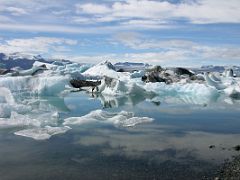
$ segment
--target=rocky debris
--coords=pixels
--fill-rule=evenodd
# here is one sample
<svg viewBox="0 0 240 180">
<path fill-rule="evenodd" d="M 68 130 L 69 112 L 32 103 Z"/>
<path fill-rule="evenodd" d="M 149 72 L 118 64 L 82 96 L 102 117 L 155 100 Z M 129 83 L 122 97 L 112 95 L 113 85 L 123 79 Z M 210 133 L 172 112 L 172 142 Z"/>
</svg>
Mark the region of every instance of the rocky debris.
<svg viewBox="0 0 240 180">
<path fill-rule="evenodd" d="M 210 145 L 209 148 L 212 149 L 216 147 L 215 145 Z"/>
<path fill-rule="evenodd" d="M 234 150 L 239 151 L 240 151 L 240 145 L 236 145 L 234 148 Z"/>
<path fill-rule="evenodd" d="M 122 68 L 121 68 L 116 71 L 118 72 L 124 72 L 126 71 Z"/>
<path fill-rule="evenodd" d="M 38 66 L 42 69 L 38 69 L 31 74 L 33 76 L 44 71 L 45 70 L 47 70 L 47 66 L 45 64 L 41 64 L 43 65 Z"/>
<path fill-rule="evenodd" d="M 214 179 L 217 180 L 217 179 L 220 180 L 239 180 L 240 178 L 240 156 L 235 156 L 232 161 L 229 161 L 229 160 L 224 163 L 217 172 L 217 174 L 216 174 Z"/>
<path fill-rule="evenodd" d="M 82 80 L 72 79 L 71 81 L 70 79 L 70 84 L 75 88 L 90 87 L 94 88 L 95 87 L 96 87 L 101 84 L 101 81 L 90 81 Z"/>
<path fill-rule="evenodd" d="M 194 75 L 194 73 L 189 70 L 185 68 L 178 67 L 174 69 L 174 73 L 178 75 L 189 75 L 190 77 Z"/>
<path fill-rule="evenodd" d="M 4 75 L 8 73 L 13 73 L 15 71 L 8 69 L 0 69 L 0 75 Z"/>
<path fill-rule="evenodd" d="M 30 69 L 26 70 L 21 70 L 20 68 L 20 70 L 16 68 L 14 69 L 0 69 L 0 75 L 3 75 L 10 74 L 10 76 L 23 76 L 30 75 L 34 76 L 35 75 L 40 73 L 38 72 L 44 72 L 42 71 L 47 70 L 47 68 L 45 64 L 44 64 L 40 66 L 34 66 Z"/>
<path fill-rule="evenodd" d="M 169 69 L 164 69 L 160 66 L 155 66 L 154 68 L 146 70 L 146 74 L 143 76 L 142 77 L 142 81 L 147 82 L 145 83 L 152 82 L 163 82 L 167 84 L 169 84 L 175 82 L 179 82 L 183 79 L 185 79 L 187 81 L 197 81 L 195 80 L 201 81 L 205 79 L 200 76 L 195 75 L 194 73 L 187 69 L 183 68 L 174 68 L 173 70 Z"/>
</svg>

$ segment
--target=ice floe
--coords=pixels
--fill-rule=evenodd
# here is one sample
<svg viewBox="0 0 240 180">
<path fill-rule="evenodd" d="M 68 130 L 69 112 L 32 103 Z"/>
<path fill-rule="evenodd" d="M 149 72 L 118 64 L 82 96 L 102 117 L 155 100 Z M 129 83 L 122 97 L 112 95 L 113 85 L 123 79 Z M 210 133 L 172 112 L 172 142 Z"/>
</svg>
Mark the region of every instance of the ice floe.
<svg viewBox="0 0 240 180">
<path fill-rule="evenodd" d="M 67 118 L 65 119 L 63 124 L 66 125 L 79 125 L 88 123 L 93 122 L 98 122 L 114 124 L 116 126 L 129 127 L 134 126 L 138 124 L 150 122 L 154 121 L 152 120 L 154 119 L 147 117 L 136 117 L 135 118 L 134 113 L 130 112 L 122 111 L 118 113 L 113 113 L 101 110 L 95 110 L 86 115 L 79 117 L 73 117 Z"/>
<path fill-rule="evenodd" d="M 44 140 L 48 139 L 53 136 L 58 134 L 62 134 L 67 132 L 67 131 L 71 129 L 71 128 L 67 126 L 62 127 L 58 127 L 44 126 L 46 127 L 41 127 L 29 129 L 27 129 L 15 132 L 14 134 L 20 136 L 22 136 L 32 138 L 36 140 Z"/>
</svg>

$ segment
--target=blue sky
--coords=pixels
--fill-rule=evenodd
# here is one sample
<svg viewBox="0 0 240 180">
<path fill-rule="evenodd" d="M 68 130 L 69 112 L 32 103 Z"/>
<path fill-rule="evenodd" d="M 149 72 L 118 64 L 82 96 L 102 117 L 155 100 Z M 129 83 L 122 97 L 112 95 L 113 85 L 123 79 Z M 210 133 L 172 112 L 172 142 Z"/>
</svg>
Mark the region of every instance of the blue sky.
<svg viewBox="0 0 240 180">
<path fill-rule="evenodd" d="M 96 63 L 105 60 L 109 60 L 113 62 L 123 61 L 140 62 L 144 62 L 169 66 L 196 66 L 209 64 L 224 65 L 240 65 L 240 0 L 234 0 L 157 0 L 121 0 L 117 1 L 113 0 L 51 0 L 47 1 L 43 0 L 0 0 L 0 52 L 9 53 L 18 52 L 24 54 L 39 54 L 45 57 L 52 58 L 64 58 L 79 62 Z"/>
</svg>

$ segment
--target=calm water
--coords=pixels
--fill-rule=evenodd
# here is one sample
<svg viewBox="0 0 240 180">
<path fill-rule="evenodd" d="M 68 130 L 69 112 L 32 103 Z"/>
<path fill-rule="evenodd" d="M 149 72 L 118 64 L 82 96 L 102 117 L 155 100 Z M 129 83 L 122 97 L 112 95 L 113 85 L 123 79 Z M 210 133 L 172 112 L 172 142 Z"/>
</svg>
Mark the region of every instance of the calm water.
<svg viewBox="0 0 240 180">
<path fill-rule="evenodd" d="M 193 100 L 177 98 L 173 99 L 167 97 L 152 101 L 144 97 L 131 97 L 127 96 L 119 98 L 98 96 L 94 96 L 81 92 L 67 94 L 65 98 L 50 97 L 40 98 L 35 108 L 40 110 L 39 115 L 40 117 L 43 111 L 52 111 L 51 108 L 56 109 L 60 112 L 60 117 L 55 124 L 61 125 L 65 118 L 73 116 L 83 116 L 94 110 L 101 109 L 112 112 L 129 111 L 135 113 L 135 116 L 144 116 L 154 118 L 153 122 L 136 125 L 135 127 L 126 128 L 104 123 L 89 123 L 71 126 L 72 129 L 65 133 L 56 135 L 47 140 L 38 141 L 31 138 L 14 135 L 14 132 L 25 128 L 24 126 L 12 127 L 0 127 L 0 180 L 46 180 L 101 179 L 201 179 L 205 176 L 211 176 L 215 171 L 217 166 L 227 159 L 239 153 L 232 148 L 240 143 L 240 117 L 239 102 L 232 101 L 227 103 L 222 100 L 214 100 L 205 104 L 189 103 L 185 103 Z M 46 105 L 41 109 L 40 102 Z M 213 144 L 216 148 L 208 148 Z M 47 107 L 49 109 L 42 110 Z"/>
</svg>

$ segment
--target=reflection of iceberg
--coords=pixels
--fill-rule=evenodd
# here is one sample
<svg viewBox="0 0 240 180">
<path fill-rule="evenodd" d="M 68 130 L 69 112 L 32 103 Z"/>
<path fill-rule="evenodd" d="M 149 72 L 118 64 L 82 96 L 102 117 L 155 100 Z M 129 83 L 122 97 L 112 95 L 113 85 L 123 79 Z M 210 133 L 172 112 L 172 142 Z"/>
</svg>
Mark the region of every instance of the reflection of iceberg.
<svg viewBox="0 0 240 180">
<path fill-rule="evenodd" d="M 44 109 L 45 108 L 47 107 L 45 106 L 49 105 L 53 107 L 54 107 L 55 112 L 57 109 L 57 111 L 68 112 L 69 110 L 67 106 L 65 105 L 64 98 L 56 96 L 52 96 L 54 97 L 43 97 L 43 101 L 45 99 L 45 101 L 44 101 L 47 105 L 45 105 Z"/>
<path fill-rule="evenodd" d="M 16 103 L 14 98 L 12 94 L 9 89 L 8 89 L 4 87 L 0 87 L 0 118 L 7 118 L 11 116 L 11 111 L 14 111 L 20 113 L 25 113 L 29 111 L 31 111 L 31 107 L 26 105 Z"/>
<path fill-rule="evenodd" d="M 50 138 L 51 136 L 59 134 L 62 134 L 66 132 L 71 129 L 71 128 L 67 126 L 61 127 L 55 127 L 47 126 L 43 128 L 39 128 L 27 129 L 23 130 L 13 133 L 16 135 L 27 137 L 34 138 L 32 139 L 39 140 L 45 140 Z"/>
<path fill-rule="evenodd" d="M 12 126 L 40 126 L 41 124 L 40 120 L 34 119 L 33 118 L 26 115 L 18 114 L 17 112 L 13 111 L 11 112 L 10 110 L 10 118 L 0 118 L 0 126 L 7 126 L 5 127 Z"/>
<path fill-rule="evenodd" d="M 59 124 L 58 119 L 59 121 L 60 116 L 59 112 L 69 111 L 67 107 L 66 107 L 62 98 L 56 96 L 52 97 L 42 97 L 38 95 L 34 94 L 32 96 L 32 92 L 27 91 L 22 93 L 14 91 L 12 93 L 7 87 L 0 87 L 0 127 L 8 128 L 11 127 L 25 127 L 26 129 L 22 131 L 16 132 L 17 135 L 21 135 L 34 138 L 35 139 L 45 139 L 49 138 L 53 135 L 66 132 L 70 128 L 62 127 L 49 127 L 52 126 L 58 126 Z M 20 83 L 18 85 L 14 84 L 17 86 L 21 84 Z"/>
<path fill-rule="evenodd" d="M 122 111 L 118 113 L 112 113 L 100 110 L 95 110 L 97 111 L 93 111 L 88 114 L 84 116 L 78 117 L 72 117 L 65 119 L 64 125 L 79 125 L 91 122 L 98 122 L 109 123 L 113 124 L 117 126 L 128 127 L 134 126 L 138 124 L 149 122 L 152 122 L 153 120 L 152 118 L 146 117 L 134 117 L 134 114 L 130 112 Z"/>
<path fill-rule="evenodd" d="M 96 96 L 101 102 L 104 108 L 110 108 L 123 106 L 125 105 L 129 105 L 134 106 L 143 101 L 147 99 L 147 98 L 151 98 L 155 96 L 134 95 L 136 96 L 131 95 L 119 96 L 110 96 L 102 94 L 100 94 Z"/>
</svg>

